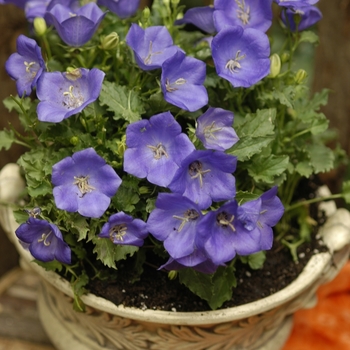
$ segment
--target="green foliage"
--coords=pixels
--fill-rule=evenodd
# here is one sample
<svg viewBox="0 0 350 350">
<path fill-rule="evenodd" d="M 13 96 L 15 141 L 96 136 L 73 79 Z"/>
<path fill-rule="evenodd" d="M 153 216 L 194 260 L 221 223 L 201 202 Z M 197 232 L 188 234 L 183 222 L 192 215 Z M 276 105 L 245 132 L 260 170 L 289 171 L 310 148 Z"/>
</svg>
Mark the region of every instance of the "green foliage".
<svg viewBox="0 0 350 350">
<path fill-rule="evenodd" d="M 192 269 L 179 270 L 179 281 L 188 287 L 191 291 L 207 301 L 210 307 L 215 310 L 232 297 L 232 288 L 236 286 L 236 281 L 234 273 L 234 267 L 228 266 L 227 268 L 219 267 L 214 274 L 207 274 L 201 273 Z"/>
</svg>

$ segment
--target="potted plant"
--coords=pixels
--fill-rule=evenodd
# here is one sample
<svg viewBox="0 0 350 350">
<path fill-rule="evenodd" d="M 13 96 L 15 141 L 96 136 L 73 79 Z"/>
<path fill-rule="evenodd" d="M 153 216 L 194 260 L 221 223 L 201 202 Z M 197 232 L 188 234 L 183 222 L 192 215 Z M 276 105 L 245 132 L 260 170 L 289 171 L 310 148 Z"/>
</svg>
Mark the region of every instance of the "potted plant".
<svg viewBox="0 0 350 350">
<path fill-rule="evenodd" d="M 44 327 L 58 349 L 165 349 L 231 349 L 280 348 L 288 335 L 292 312 L 309 304 L 319 284 L 332 277 L 348 258 L 350 218 L 346 209 L 336 209 L 333 202 L 324 204 L 321 211 L 314 203 L 341 197 L 350 202 L 349 183 L 344 183 L 342 193 L 333 195 L 320 193 L 316 175 L 331 170 L 344 159 L 344 151 L 327 147 L 329 141 L 328 120 L 318 109 L 327 102 L 327 90 L 310 95 L 300 47 L 317 43 L 317 35 L 308 29 L 322 17 L 312 1 L 214 1 L 213 5 L 185 10 L 178 0 L 155 0 L 151 7 L 138 12 L 139 0 L 85 2 L 52 0 L 48 2 L 24 1 L 3 1 L 23 7 L 32 26 L 31 37 L 18 36 L 17 51 L 6 61 L 6 70 L 16 82 L 18 96 L 11 96 L 4 101 L 6 107 L 18 113 L 25 132 L 9 129 L 0 131 L 0 146 L 7 149 L 15 142 L 29 148 L 18 161 L 18 166 L 10 165 L 1 172 L 2 225 L 11 234 L 23 260 L 32 266 L 44 279 L 39 299 L 39 309 Z M 261 273 L 264 265 L 279 250 L 296 265 L 304 256 L 298 249 L 311 243 L 314 255 L 296 280 L 280 291 L 245 305 L 230 307 L 244 281 L 236 277 L 246 265 L 246 276 Z M 174 289 L 181 300 L 150 306 L 151 297 L 158 299 L 163 288 L 166 294 Z M 133 289 L 148 284 L 153 288 L 149 294 L 137 293 L 143 301 L 134 307 Z M 183 305 L 189 293 L 194 299 Z M 330 217 L 322 227 L 324 214 Z M 315 239 L 315 233 L 321 225 L 320 233 Z"/>
</svg>

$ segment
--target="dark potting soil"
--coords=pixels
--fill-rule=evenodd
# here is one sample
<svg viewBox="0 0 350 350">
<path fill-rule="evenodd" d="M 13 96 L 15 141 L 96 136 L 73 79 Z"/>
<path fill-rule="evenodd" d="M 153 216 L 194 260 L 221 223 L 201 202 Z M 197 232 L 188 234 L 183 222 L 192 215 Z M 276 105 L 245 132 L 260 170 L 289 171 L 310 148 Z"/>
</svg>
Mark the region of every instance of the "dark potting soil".
<svg viewBox="0 0 350 350">
<path fill-rule="evenodd" d="M 167 271 L 159 271 L 154 267 L 146 265 L 140 280 L 134 283 L 130 282 L 130 275 L 123 271 L 123 266 L 119 267 L 117 280 L 108 282 L 99 280 L 91 281 L 89 286 L 90 292 L 107 299 L 118 305 L 122 304 L 126 306 L 139 308 L 144 310 L 148 309 L 172 311 L 205 311 L 210 309 L 206 302 L 190 292 L 187 288 L 176 280 L 169 280 Z M 298 263 L 294 262 L 289 250 L 280 241 L 275 241 L 272 249 L 266 252 L 266 260 L 263 267 L 258 270 L 254 270 L 237 260 L 235 274 L 237 282 L 237 287 L 233 289 L 232 299 L 225 302 L 221 308 L 226 308 L 245 304 L 266 297 L 282 289 L 292 282 L 300 273 L 313 255 L 327 250 L 321 239 L 316 235 L 318 229 L 316 226 L 310 242 L 305 243 L 297 249 Z M 317 219 L 318 225 L 322 225 L 324 221 L 323 216 L 319 214 L 315 205 L 311 213 L 314 219 Z M 165 261 L 155 262 L 156 267 L 162 265 Z M 312 192 L 307 197 L 313 197 Z M 307 187 L 310 188 L 310 182 Z"/>
<path fill-rule="evenodd" d="M 126 306 L 139 308 L 144 310 L 148 309 L 172 311 L 205 311 L 210 309 L 206 302 L 190 292 L 187 288 L 176 280 L 169 280 L 167 272 L 157 270 L 153 267 L 146 266 L 139 282 L 131 283 L 128 274 L 119 276 L 117 281 L 109 282 L 94 279 L 90 286 L 90 292 L 107 299 L 118 305 L 122 304 Z M 226 308 L 240 305 L 266 297 L 282 289 L 292 282 L 300 273 L 312 255 L 327 250 L 322 241 L 314 237 L 311 242 L 304 244 L 298 251 L 298 263 L 294 262 L 288 249 L 276 240 L 273 247 L 266 255 L 266 260 L 262 269 L 252 270 L 248 265 L 237 261 L 236 270 L 237 287 L 233 289 L 233 295 L 231 300 L 225 302 L 221 308 Z"/>
</svg>

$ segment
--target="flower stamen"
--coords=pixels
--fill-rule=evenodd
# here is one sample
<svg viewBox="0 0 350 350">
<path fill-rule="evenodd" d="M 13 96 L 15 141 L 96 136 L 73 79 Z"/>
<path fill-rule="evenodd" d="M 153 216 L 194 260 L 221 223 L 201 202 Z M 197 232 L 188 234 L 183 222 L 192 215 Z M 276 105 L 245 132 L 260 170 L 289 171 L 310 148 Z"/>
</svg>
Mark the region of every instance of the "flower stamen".
<svg viewBox="0 0 350 350">
<path fill-rule="evenodd" d="M 215 127 L 215 121 L 212 122 L 212 123 L 204 128 L 204 134 L 205 138 L 211 138 L 216 139 L 216 135 L 215 137 L 214 133 L 222 130 L 222 127 Z"/>
<path fill-rule="evenodd" d="M 26 67 L 25 69 L 27 73 L 28 73 L 32 72 L 30 71 L 31 67 L 37 62 L 29 62 L 29 63 L 25 61 L 24 60 L 24 64 Z"/>
<path fill-rule="evenodd" d="M 198 161 L 193 161 L 189 166 L 189 173 L 192 179 L 194 179 L 199 178 L 200 186 L 201 188 L 203 185 L 203 175 L 211 171 L 210 169 L 204 170 L 202 170 L 202 163 Z"/>
<path fill-rule="evenodd" d="M 192 220 L 196 220 L 200 215 L 199 214 L 196 210 L 192 209 L 188 209 L 184 214 L 184 216 L 173 215 L 173 218 L 178 219 L 182 221 L 177 231 L 180 232 L 182 232 L 181 231 L 185 225 L 187 223 Z"/>
<path fill-rule="evenodd" d="M 162 144 L 163 143 L 159 143 L 157 146 L 148 145 L 146 146 L 152 150 L 154 154 L 154 158 L 157 160 L 161 159 L 163 155 L 164 156 L 167 158 L 169 157 L 166 151 L 166 150 Z"/>
<path fill-rule="evenodd" d="M 84 101 L 84 99 L 82 95 L 75 96 L 73 92 L 74 88 L 74 86 L 72 85 L 70 85 L 68 91 L 63 92 L 63 96 L 67 97 L 67 101 L 63 101 L 63 105 L 69 108 L 77 108 L 81 106 Z"/>
<path fill-rule="evenodd" d="M 217 216 L 217 222 L 220 226 L 225 227 L 230 227 L 233 232 L 237 231 L 232 223 L 234 219 L 234 215 L 229 216 L 226 212 L 220 212 Z"/>
<path fill-rule="evenodd" d="M 247 25 L 249 23 L 250 15 L 250 8 L 249 6 L 245 7 L 245 0 L 235 0 L 238 6 L 237 13 L 237 17 L 242 21 L 243 25 Z"/>
<path fill-rule="evenodd" d="M 153 52 L 152 51 L 152 47 L 153 45 L 152 41 L 150 41 L 149 46 L 149 50 L 148 55 L 144 59 L 144 63 L 148 65 L 149 64 L 151 64 L 152 60 L 152 56 L 157 54 L 161 54 L 162 52 L 163 51 Z"/>
<path fill-rule="evenodd" d="M 113 242 L 114 240 L 123 241 L 123 237 L 127 232 L 127 225 L 123 223 L 124 224 L 117 225 L 111 228 L 109 231 L 110 240 Z"/>
<path fill-rule="evenodd" d="M 182 85 L 186 83 L 186 80 L 184 78 L 180 78 L 175 81 L 174 83 L 170 83 L 169 79 L 167 77 L 165 87 L 166 85 L 166 91 L 169 92 L 173 92 L 179 89 L 175 86 L 173 85 L 178 85 L 178 86 Z"/>
<path fill-rule="evenodd" d="M 241 50 L 238 50 L 234 59 L 230 59 L 226 64 L 225 67 L 227 70 L 228 68 L 231 73 L 236 73 L 238 72 L 237 69 L 241 69 L 241 63 L 240 65 L 239 61 L 245 58 L 247 56 L 245 55 L 240 55 Z"/>
<path fill-rule="evenodd" d="M 50 235 L 51 235 L 52 231 L 48 232 L 50 233 L 43 233 L 40 239 L 37 240 L 40 244 L 42 241 L 45 246 L 50 246 L 51 243 L 52 242 L 47 240 Z"/>
<path fill-rule="evenodd" d="M 78 186 L 78 188 L 80 191 L 82 195 L 81 197 L 82 197 L 87 193 L 91 192 L 96 189 L 92 186 L 88 184 L 88 183 L 89 176 L 82 177 L 84 176 L 79 177 L 76 177 L 74 176 L 75 181 L 73 184 Z"/>
</svg>

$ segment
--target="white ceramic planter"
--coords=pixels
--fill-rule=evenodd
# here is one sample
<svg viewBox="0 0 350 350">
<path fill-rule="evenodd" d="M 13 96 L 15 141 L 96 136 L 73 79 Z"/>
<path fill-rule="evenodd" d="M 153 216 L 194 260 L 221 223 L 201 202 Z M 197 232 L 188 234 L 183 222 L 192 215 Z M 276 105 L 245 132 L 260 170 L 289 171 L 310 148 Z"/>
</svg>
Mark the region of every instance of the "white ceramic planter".
<svg viewBox="0 0 350 350">
<path fill-rule="evenodd" d="M 75 312 L 72 307 L 72 293 L 69 283 L 55 273 L 47 272 L 36 264 L 31 262 L 32 258 L 29 252 L 24 250 L 13 233 L 18 226 L 13 217 L 11 208 L 0 207 L 0 222 L 19 251 L 23 265 L 36 271 L 43 278 L 38 300 L 39 313 L 43 325 L 48 335 L 57 349 L 62 350 L 72 349 L 77 350 L 110 350 L 114 349 L 133 350 L 147 349 L 162 350 L 182 349 L 187 350 L 276 350 L 282 347 L 289 335 L 292 325 L 292 315 L 296 310 L 313 306 L 316 300 L 315 294 L 318 287 L 333 278 L 348 259 L 350 243 L 350 213 L 344 209 L 336 209 L 334 203 L 326 203 L 324 207 L 330 217 L 320 232 L 331 251 L 314 255 L 297 279 L 284 289 L 266 298 L 244 305 L 227 309 L 205 312 L 172 312 L 135 309 L 117 305 L 89 293 L 81 298 L 88 308 L 86 313 Z M 23 181 L 19 175 L 17 166 L 9 163 L 0 174 L 0 201 L 14 201 L 23 185 Z"/>
</svg>

